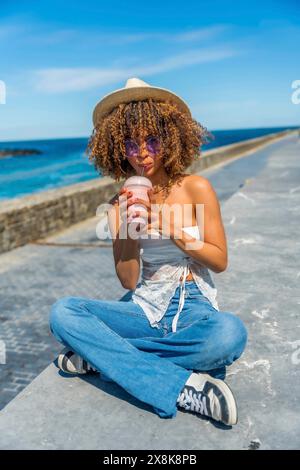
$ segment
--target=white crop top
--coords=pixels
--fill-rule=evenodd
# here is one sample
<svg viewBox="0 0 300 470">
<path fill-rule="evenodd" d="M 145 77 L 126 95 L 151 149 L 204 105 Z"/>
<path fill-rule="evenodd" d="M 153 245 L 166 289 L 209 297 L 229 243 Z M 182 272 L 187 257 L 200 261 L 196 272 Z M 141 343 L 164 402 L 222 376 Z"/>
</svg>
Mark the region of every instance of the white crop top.
<svg viewBox="0 0 300 470">
<path fill-rule="evenodd" d="M 162 319 L 177 288 L 180 284 L 180 298 L 177 312 L 172 323 L 172 331 L 175 332 L 179 315 L 184 305 L 185 295 L 185 282 L 190 268 L 194 280 L 204 296 L 208 299 L 216 310 L 220 310 L 216 299 L 217 293 L 214 283 L 207 267 L 201 264 L 193 258 L 185 254 L 170 238 L 164 237 L 158 232 L 154 231 L 150 237 L 139 239 L 141 249 L 140 254 L 143 263 L 141 283 L 138 283 L 132 294 L 132 301 L 140 306 L 144 311 L 152 327 L 158 327 L 158 322 Z M 198 226 L 183 227 L 183 229 L 188 234 L 199 240 L 199 230 Z M 182 281 L 179 280 L 183 274 Z"/>
</svg>

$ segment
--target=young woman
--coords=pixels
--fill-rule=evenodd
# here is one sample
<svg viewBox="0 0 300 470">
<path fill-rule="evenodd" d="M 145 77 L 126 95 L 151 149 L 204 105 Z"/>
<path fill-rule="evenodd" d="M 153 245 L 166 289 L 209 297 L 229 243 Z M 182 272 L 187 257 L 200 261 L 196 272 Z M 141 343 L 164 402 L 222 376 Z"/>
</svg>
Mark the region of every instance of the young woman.
<svg viewBox="0 0 300 470">
<path fill-rule="evenodd" d="M 88 145 L 88 152 L 97 169 L 116 180 L 143 173 L 152 183 L 148 201 L 134 198 L 128 188 L 122 189 L 111 201 L 108 218 L 112 238 L 116 273 L 123 287 L 130 291 L 120 300 L 101 300 L 73 297 L 62 298 L 53 305 L 50 320 L 51 329 L 56 338 L 67 347 L 59 356 L 59 366 L 64 372 L 75 373 L 100 372 L 102 376 L 117 383 L 136 398 L 152 406 L 155 412 L 162 418 L 174 417 L 180 408 L 204 415 L 228 425 L 237 424 L 237 408 L 233 393 L 224 381 L 226 368 L 241 356 L 246 344 L 247 334 L 244 324 L 235 314 L 219 311 L 216 296 L 217 292 L 209 271 L 222 272 L 227 268 L 227 246 L 218 199 L 210 182 L 203 177 L 184 172 L 200 154 L 201 147 L 208 134 L 207 130 L 193 118 L 185 102 L 169 90 L 153 87 L 136 78 L 130 78 L 125 87 L 106 96 L 97 105 L 93 113 L 94 129 Z M 137 202 L 143 205 L 146 225 L 138 237 L 130 235 L 128 213 L 130 205 Z M 185 212 L 184 224 L 181 217 L 171 217 L 166 228 L 164 210 L 160 211 L 153 229 L 153 204 L 159 204 L 163 209 L 174 204 L 192 209 Z M 200 224 L 196 207 L 204 207 L 203 230 Z M 120 237 L 120 229 L 125 229 L 126 237 Z M 142 280 L 138 283 L 142 259 Z M 126 218 L 119 216 L 125 210 Z"/>
</svg>

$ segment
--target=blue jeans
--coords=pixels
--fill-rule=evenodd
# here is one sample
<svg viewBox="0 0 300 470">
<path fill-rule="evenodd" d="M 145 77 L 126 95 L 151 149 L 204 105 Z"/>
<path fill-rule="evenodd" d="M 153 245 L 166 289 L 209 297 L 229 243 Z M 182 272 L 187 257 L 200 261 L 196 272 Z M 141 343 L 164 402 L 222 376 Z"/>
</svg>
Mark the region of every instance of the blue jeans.
<svg viewBox="0 0 300 470">
<path fill-rule="evenodd" d="M 115 382 L 136 398 L 152 406 L 155 412 L 162 418 L 176 417 L 178 396 L 193 371 L 205 371 L 223 379 L 225 367 L 240 357 L 245 347 L 247 339 L 247 331 L 242 321 L 232 313 L 217 311 L 198 289 L 194 281 L 186 281 L 185 303 L 178 320 L 176 332 L 172 332 L 172 320 L 177 311 L 180 292 L 179 286 L 170 302 L 166 313 L 159 323 L 159 328 L 152 328 L 142 308 L 131 300 L 132 291 L 127 292 L 120 300 L 100 300 L 77 297 L 63 297 L 52 306 L 50 318 L 50 328 L 56 339 L 78 354 L 87 361 L 107 378 Z"/>
</svg>

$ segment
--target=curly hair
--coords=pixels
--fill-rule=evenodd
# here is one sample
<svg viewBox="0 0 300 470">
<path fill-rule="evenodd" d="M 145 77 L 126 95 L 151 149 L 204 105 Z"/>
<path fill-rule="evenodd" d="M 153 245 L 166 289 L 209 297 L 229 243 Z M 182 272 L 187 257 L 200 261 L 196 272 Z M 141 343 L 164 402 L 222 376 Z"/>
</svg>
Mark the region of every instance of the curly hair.
<svg viewBox="0 0 300 470">
<path fill-rule="evenodd" d="M 96 125 L 88 142 L 86 153 L 96 169 L 103 175 L 110 175 L 117 181 L 132 175 L 134 170 L 126 158 L 124 142 L 126 138 L 137 138 L 143 132 L 160 137 L 162 144 L 162 160 L 166 173 L 172 178 L 182 173 L 196 159 L 200 157 L 201 148 L 208 138 L 213 136 L 207 129 L 194 119 L 179 110 L 175 104 L 167 101 L 155 101 L 150 98 L 145 100 L 122 103 L 117 106 Z"/>
</svg>

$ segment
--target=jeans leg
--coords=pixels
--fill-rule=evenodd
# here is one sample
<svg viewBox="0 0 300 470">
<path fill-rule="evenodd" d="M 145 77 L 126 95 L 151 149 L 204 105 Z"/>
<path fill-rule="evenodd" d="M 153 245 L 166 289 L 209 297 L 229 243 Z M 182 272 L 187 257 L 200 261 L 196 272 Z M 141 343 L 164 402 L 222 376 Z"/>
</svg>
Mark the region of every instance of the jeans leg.
<svg viewBox="0 0 300 470">
<path fill-rule="evenodd" d="M 172 314 L 169 320 L 167 318 L 165 325 L 170 321 L 169 327 L 165 328 L 165 336 L 152 338 L 130 338 L 128 341 L 138 349 L 142 351 L 146 351 L 166 359 L 183 368 L 190 371 L 190 375 L 193 371 L 205 372 L 214 377 L 224 380 L 226 373 L 226 367 L 239 358 L 245 348 L 247 337 L 247 332 L 241 320 L 236 316 L 227 312 L 219 312 L 211 308 L 209 314 L 202 312 L 201 314 L 196 310 L 196 315 L 189 315 L 189 323 L 184 326 L 178 322 L 178 329 L 174 334 L 171 330 L 171 326 Z"/>
<path fill-rule="evenodd" d="M 163 334 L 162 330 L 151 327 L 142 309 L 132 302 L 112 301 L 105 301 L 72 297 L 61 299 L 54 304 L 51 311 L 50 322 L 51 330 L 57 339 L 85 359 L 95 368 L 117 383 L 129 393 L 143 402 L 150 404 L 161 418 L 174 417 L 177 412 L 176 400 L 179 394 L 192 372 L 162 357 L 137 348 L 130 342 L 137 337 L 146 337 L 146 344 L 151 343 L 151 339 L 159 339 Z"/>
<path fill-rule="evenodd" d="M 165 336 L 155 338 L 147 342 L 147 338 L 133 338 L 129 340 L 136 348 L 150 352 L 167 359 L 177 365 L 186 369 L 210 373 L 214 377 L 224 379 L 226 367 L 230 365 L 241 356 L 245 348 L 247 339 L 247 331 L 242 321 L 235 315 L 229 312 L 219 312 L 212 308 L 207 311 L 203 310 L 200 314 L 196 309 L 193 314 L 184 315 L 178 322 L 177 331 L 173 333 L 170 326 L 165 329 Z"/>
<path fill-rule="evenodd" d="M 215 378 L 223 380 L 225 380 L 226 376 L 226 366 L 222 366 L 217 368 L 205 371 L 202 372 L 204 372 Z M 200 372 L 199 370 L 198 372 Z"/>
</svg>

